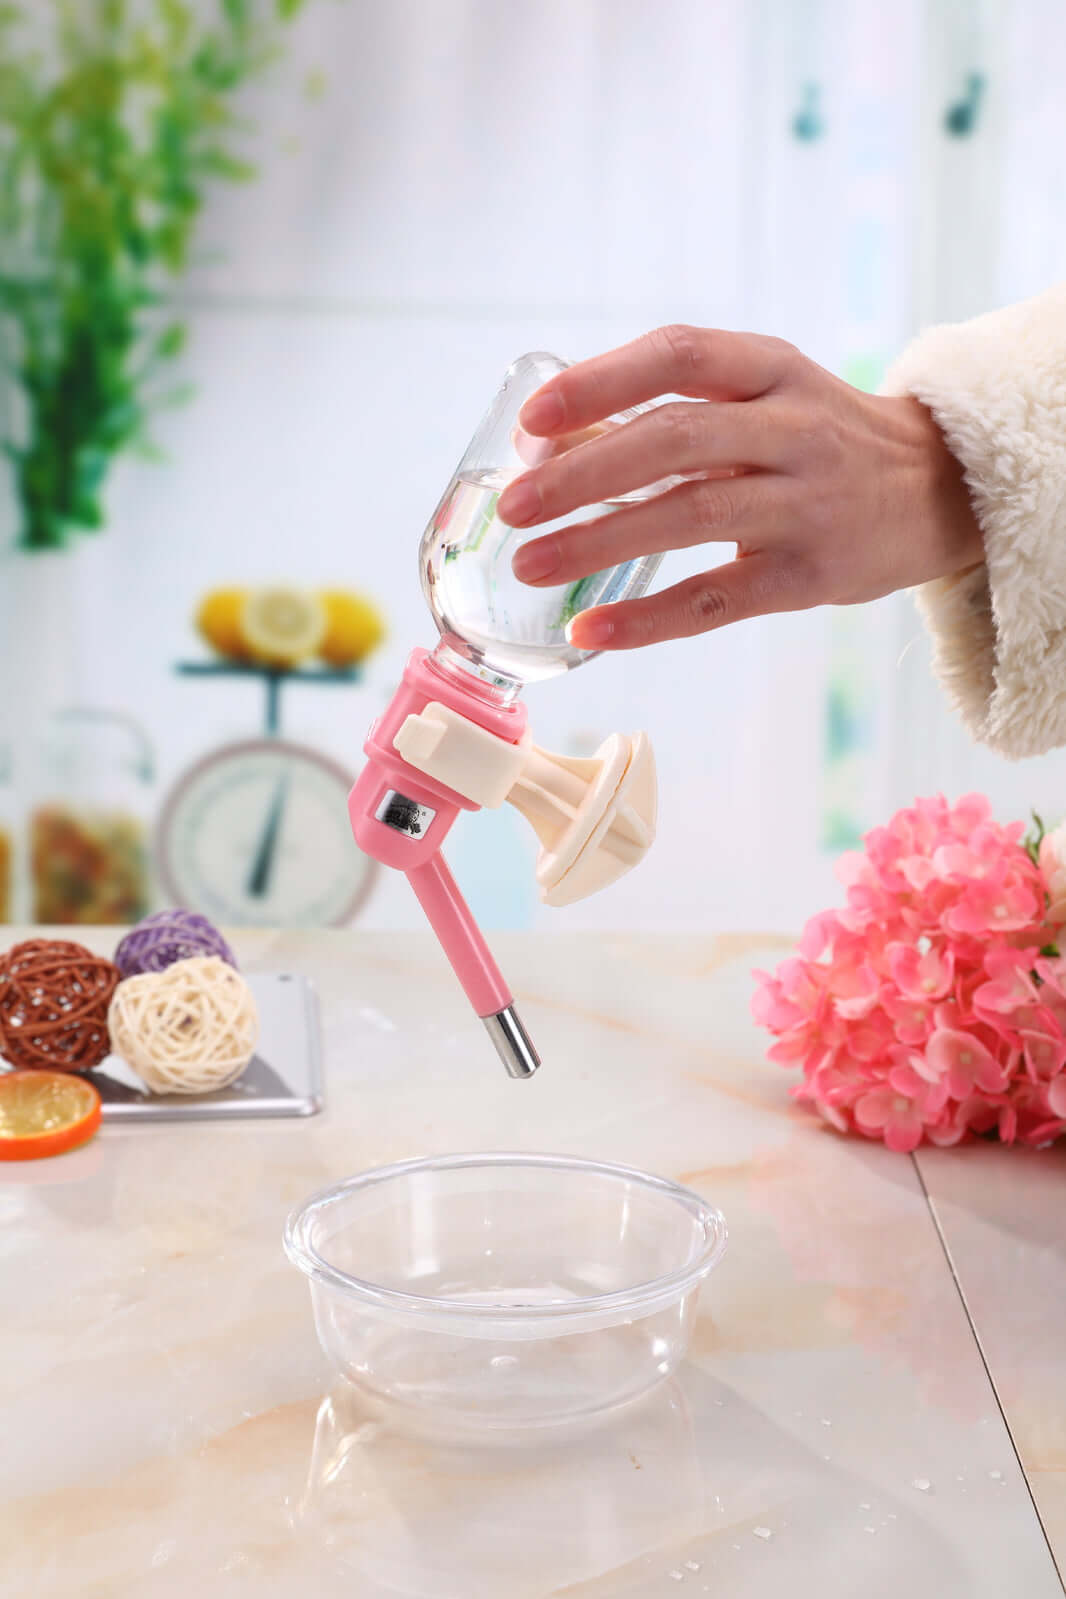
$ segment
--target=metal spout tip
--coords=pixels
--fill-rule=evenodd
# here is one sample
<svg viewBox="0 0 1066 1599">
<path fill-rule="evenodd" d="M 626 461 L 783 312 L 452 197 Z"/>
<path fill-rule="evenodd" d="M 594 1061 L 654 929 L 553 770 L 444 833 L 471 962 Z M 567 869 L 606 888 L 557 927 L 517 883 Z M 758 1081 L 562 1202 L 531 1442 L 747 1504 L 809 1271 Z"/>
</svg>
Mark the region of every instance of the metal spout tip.
<svg viewBox="0 0 1066 1599">
<path fill-rule="evenodd" d="M 485 1026 L 500 1058 L 511 1078 L 524 1080 L 533 1076 L 541 1064 L 540 1056 L 512 1004 L 498 1013 L 482 1018 Z"/>
</svg>

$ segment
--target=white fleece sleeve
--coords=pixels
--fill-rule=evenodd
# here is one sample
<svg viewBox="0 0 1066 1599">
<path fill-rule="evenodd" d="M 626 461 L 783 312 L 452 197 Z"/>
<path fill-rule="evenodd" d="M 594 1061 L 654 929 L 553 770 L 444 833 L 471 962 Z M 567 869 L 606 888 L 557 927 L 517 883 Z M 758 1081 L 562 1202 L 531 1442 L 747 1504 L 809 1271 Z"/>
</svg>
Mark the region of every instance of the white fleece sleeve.
<svg viewBox="0 0 1066 1599">
<path fill-rule="evenodd" d="M 911 394 L 930 408 L 961 464 L 985 541 L 986 564 L 955 578 L 935 581 L 917 590 L 918 605 L 933 635 L 936 670 L 951 700 L 975 736 L 1007 756 L 1024 758 L 1066 743 L 1066 283 L 1040 296 L 960 325 L 935 327 L 920 335 L 891 369 L 881 392 L 894 395 Z"/>
</svg>

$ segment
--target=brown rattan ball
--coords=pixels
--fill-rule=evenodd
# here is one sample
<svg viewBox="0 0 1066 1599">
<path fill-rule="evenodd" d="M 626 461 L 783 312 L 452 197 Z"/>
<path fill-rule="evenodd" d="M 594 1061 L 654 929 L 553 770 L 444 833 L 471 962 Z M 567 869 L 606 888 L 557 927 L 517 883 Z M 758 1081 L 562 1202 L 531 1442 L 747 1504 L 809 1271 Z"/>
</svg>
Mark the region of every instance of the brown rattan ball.
<svg viewBox="0 0 1066 1599">
<path fill-rule="evenodd" d="M 36 939 L 20 943 L 0 957 L 0 1054 L 15 1067 L 86 1072 L 100 1063 L 110 1051 L 107 1017 L 109 1003 L 121 975 L 115 965 L 73 941 Z"/>
</svg>

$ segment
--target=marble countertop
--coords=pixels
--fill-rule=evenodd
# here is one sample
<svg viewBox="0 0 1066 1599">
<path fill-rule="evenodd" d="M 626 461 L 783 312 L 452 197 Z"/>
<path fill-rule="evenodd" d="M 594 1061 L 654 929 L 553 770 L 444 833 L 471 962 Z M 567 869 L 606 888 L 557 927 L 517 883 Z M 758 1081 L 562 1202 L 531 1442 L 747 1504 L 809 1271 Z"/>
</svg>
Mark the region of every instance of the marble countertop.
<svg viewBox="0 0 1066 1599">
<path fill-rule="evenodd" d="M 242 933 L 237 942 L 249 969 L 302 971 L 318 985 L 324 1029 L 327 1109 L 310 1120 L 105 1127 L 88 1147 L 57 1160 L 0 1168 L 0 1592 L 4 1599 L 341 1599 L 650 1599 L 658 1595 L 907 1599 L 1062 1598 L 1053 1552 L 1066 1568 L 1066 1382 L 1061 1359 L 1066 1163 L 1059 1152 L 1033 1157 L 990 1147 L 905 1158 L 831 1134 L 797 1112 L 747 1013 L 751 965 L 771 962 L 784 946 L 756 938 L 512 937 L 497 942 L 546 1065 L 528 1085 L 506 1080 L 428 936 Z M 413 1442 L 372 1421 L 332 1383 L 314 1335 L 306 1283 L 284 1258 L 279 1240 L 288 1209 L 315 1189 L 367 1167 L 426 1153 L 494 1148 L 561 1151 L 634 1164 L 688 1183 L 727 1213 L 731 1248 L 705 1290 L 690 1362 L 654 1399 L 582 1440 L 495 1451 Z M 114 936 L 95 932 L 84 940 L 108 952 Z"/>
</svg>

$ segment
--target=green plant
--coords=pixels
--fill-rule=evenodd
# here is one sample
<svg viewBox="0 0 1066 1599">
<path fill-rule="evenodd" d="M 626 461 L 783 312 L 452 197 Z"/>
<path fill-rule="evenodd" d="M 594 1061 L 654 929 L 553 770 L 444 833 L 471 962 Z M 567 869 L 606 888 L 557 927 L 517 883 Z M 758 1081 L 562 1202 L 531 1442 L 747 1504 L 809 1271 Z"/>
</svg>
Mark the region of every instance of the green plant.
<svg viewBox="0 0 1066 1599">
<path fill-rule="evenodd" d="M 1 446 L 10 460 L 22 516 L 21 545 L 32 548 L 61 548 L 74 529 L 99 527 L 103 520 L 100 496 L 110 464 L 127 447 L 151 448 L 145 431 L 150 412 L 177 394 L 164 386 L 163 371 L 184 347 L 185 327 L 164 315 L 166 281 L 182 270 L 206 190 L 216 180 L 244 180 L 254 173 L 238 152 L 245 129 L 233 106 L 234 93 L 275 55 L 278 29 L 300 9 L 301 0 L 0 0 L 0 361 L 17 399 Z"/>
</svg>

